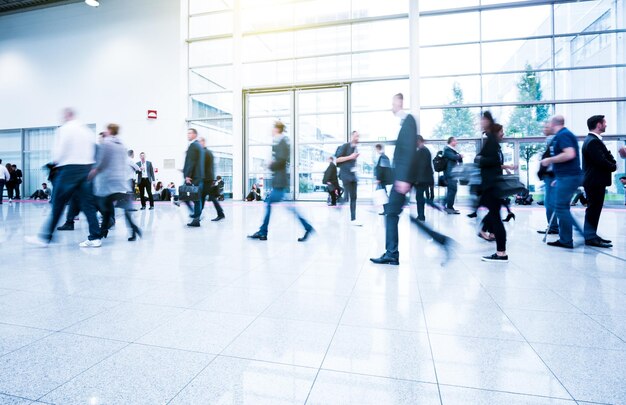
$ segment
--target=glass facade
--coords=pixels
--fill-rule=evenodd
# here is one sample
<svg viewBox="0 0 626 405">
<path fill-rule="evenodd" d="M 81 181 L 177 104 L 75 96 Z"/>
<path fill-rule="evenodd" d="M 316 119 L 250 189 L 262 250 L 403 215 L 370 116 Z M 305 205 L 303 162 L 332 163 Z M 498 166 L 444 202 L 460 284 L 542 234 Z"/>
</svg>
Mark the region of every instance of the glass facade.
<svg viewBox="0 0 626 405">
<path fill-rule="evenodd" d="M 410 109 L 409 73 L 411 48 L 419 49 L 419 109 L 421 131 L 435 152 L 449 136 L 459 137 L 467 158 L 476 154 L 480 147 L 479 115 L 488 108 L 503 126 L 510 141 L 506 149 L 511 161 L 519 165 L 521 178 L 538 191 L 538 152 L 528 158 L 528 144 L 540 143 L 542 122 L 554 113 L 564 114 L 569 128 L 582 137 L 586 134 L 586 117 L 604 113 L 608 122 L 607 141 L 615 155 L 626 136 L 626 0 L 549 1 L 441 0 L 332 0 L 235 0 L 229 1 L 189 0 L 189 121 L 199 129 L 224 162 L 224 177 L 241 176 L 244 196 L 252 183 L 267 183 L 268 175 L 264 163 L 269 159 L 271 122 L 277 119 L 285 120 L 292 145 L 292 198 L 324 199 L 321 177 L 327 158 L 353 129 L 361 132 L 360 195 L 367 197 L 372 191 L 373 144 L 386 142 L 389 155 L 399 126 L 389 111 L 391 95 L 402 91 Z M 409 18 L 410 1 L 418 3 L 420 18 Z M 243 153 L 243 167 L 233 169 L 233 153 Z M 233 119 L 242 121 L 241 133 L 233 134 Z M 419 37 L 411 38 L 411 22 L 418 24 Z M 617 172 L 624 172 L 623 159 Z"/>
</svg>

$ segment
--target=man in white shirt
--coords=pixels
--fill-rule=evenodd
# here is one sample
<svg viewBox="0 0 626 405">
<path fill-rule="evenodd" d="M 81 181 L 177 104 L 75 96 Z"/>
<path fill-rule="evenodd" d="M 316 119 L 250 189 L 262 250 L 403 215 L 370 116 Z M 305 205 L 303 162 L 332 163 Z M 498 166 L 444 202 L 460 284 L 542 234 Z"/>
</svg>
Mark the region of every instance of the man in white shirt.
<svg viewBox="0 0 626 405">
<path fill-rule="evenodd" d="M 55 192 L 52 198 L 52 215 L 38 237 L 30 237 L 27 241 L 42 246 L 46 246 L 51 242 L 53 233 L 66 205 L 76 192 L 80 200 L 80 208 L 87 218 L 89 226 L 89 238 L 80 244 L 81 247 L 101 247 L 100 229 L 96 214 L 96 206 L 92 188 L 92 182 L 88 180 L 88 175 L 95 161 L 96 137 L 86 126 L 76 120 L 74 111 L 68 108 L 63 111 L 64 124 L 58 129 L 55 146 L 53 150 L 53 162 L 58 169 L 58 173 L 55 178 L 54 186 Z"/>
<path fill-rule="evenodd" d="M 3 204 L 2 200 L 4 191 L 5 184 L 10 180 L 10 174 L 4 165 L 2 165 L 2 161 L 0 158 L 0 204 Z"/>
</svg>

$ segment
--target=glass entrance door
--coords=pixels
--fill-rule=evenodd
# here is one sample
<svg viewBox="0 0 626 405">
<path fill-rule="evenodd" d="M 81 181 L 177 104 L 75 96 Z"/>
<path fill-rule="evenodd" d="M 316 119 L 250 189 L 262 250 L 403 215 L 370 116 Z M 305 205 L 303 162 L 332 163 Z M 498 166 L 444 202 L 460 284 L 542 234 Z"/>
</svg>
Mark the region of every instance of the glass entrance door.
<svg viewBox="0 0 626 405">
<path fill-rule="evenodd" d="M 328 88 L 294 90 L 258 93 L 247 93 L 245 98 L 246 108 L 246 167 L 245 196 L 249 192 L 253 184 L 260 186 L 263 198 L 272 187 L 271 173 L 268 167 L 272 157 L 271 151 L 273 140 L 271 134 L 273 123 L 278 120 L 286 125 L 286 134 L 291 144 L 290 181 L 290 188 L 287 199 L 323 200 L 327 198 L 326 187 L 321 180 L 328 165 L 328 157 L 334 154 L 339 145 L 346 142 L 348 122 L 347 107 L 347 87 L 341 86 Z"/>
</svg>

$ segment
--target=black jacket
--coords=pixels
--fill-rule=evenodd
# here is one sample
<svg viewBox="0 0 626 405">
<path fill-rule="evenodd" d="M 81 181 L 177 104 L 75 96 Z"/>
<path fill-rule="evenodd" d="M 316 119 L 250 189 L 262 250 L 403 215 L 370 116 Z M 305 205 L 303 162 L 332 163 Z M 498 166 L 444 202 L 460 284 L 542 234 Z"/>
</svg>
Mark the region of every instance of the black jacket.
<svg viewBox="0 0 626 405">
<path fill-rule="evenodd" d="M 337 168 L 335 164 L 334 163 L 330 163 L 324 174 L 322 182 L 325 184 L 331 183 L 334 187 L 339 187 L 339 185 L 337 173 Z"/>
<path fill-rule="evenodd" d="M 146 161 L 146 172 L 148 176 L 149 177 L 147 177 L 150 182 L 154 182 L 155 180 L 154 172 L 152 163 L 150 161 Z M 142 178 L 142 173 L 138 171 L 137 176 L 137 183 L 140 183 Z M 140 168 L 142 167 L 142 162 L 140 161 L 135 164 Z"/>
<path fill-rule="evenodd" d="M 214 179 L 214 158 L 212 152 L 207 148 L 205 148 L 204 153 L 204 182 L 212 184 Z"/>
<path fill-rule="evenodd" d="M 272 184 L 274 188 L 288 188 L 289 184 L 289 179 L 287 173 L 287 168 L 289 163 L 290 153 L 290 148 L 286 136 L 283 136 L 278 142 L 274 144 L 272 148 L 273 154 L 273 160 L 270 165 L 270 169 L 273 173 L 273 180 Z"/>
<path fill-rule="evenodd" d="M 425 146 L 417 149 L 416 158 L 414 161 L 413 169 L 412 170 L 415 175 L 415 184 L 420 185 L 434 185 L 434 171 L 432 165 L 432 160 L 430 150 Z"/>
<path fill-rule="evenodd" d="M 443 150 L 443 156 L 446 160 L 446 168 L 444 172 L 445 176 L 450 178 L 453 168 L 459 164 L 462 163 L 462 159 L 461 155 L 449 146 L 446 145 Z"/>
<path fill-rule="evenodd" d="M 487 189 L 495 186 L 497 181 L 501 176 L 502 174 L 500 145 L 495 135 L 491 134 L 488 134 L 479 155 L 480 157 L 477 162 L 481 170 L 482 184 L 482 189 Z"/>
<path fill-rule="evenodd" d="M 582 166 L 584 174 L 583 187 L 607 187 L 612 184 L 611 173 L 617 170 L 616 160 L 603 142 L 593 133 L 589 133 L 584 142 L 582 148 Z"/>
<path fill-rule="evenodd" d="M 408 114 L 403 121 L 396 143 L 393 160 L 394 166 L 394 180 L 415 184 L 416 180 L 416 176 L 413 168 L 417 153 L 417 125 L 413 116 Z"/>
<path fill-rule="evenodd" d="M 340 171 L 339 176 L 343 182 L 354 182 L 358 181 L 356 174 L 353 169 L 356 165 L 356 160 L 350 160 L 339 164 Z M 336 158 L 345 157 L 349 156 L 356 151 L 356 147 L 349 142 L 342 145 L 338 150 L 336 154 Z"/>
<path fill-rule="evenodd" d="M 386 154 L 382 153 L 379 158 L 377 164 L 374 169 L 374 174 L 377 181 L 379 181 L 381 185 L 385 186 L 393 183 L 393 171 L 391 167 L 391 162 Z"/>
<path fill-rule="evenodd" d="M 183 171 L 184 177 L 188 177 L 192 179 L 192 183 L 199 184 L 204 178 L 204 151 L 203 149 L 197 140 L 194 140 L 189 146 L 187 150 L 186 155 Z"/>
</svg>

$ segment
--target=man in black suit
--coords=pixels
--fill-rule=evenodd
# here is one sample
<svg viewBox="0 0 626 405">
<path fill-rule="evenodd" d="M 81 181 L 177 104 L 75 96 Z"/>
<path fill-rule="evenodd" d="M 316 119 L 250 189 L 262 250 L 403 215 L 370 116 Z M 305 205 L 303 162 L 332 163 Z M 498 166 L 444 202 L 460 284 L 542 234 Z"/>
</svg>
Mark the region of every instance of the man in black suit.
<svg viewBox="0 0 626 405">
<path fill-rule="evenodd" d="M 214 170 L 214 157 L 211 151 L 206 146 L 206 142 L 205 138 L 201 137 L 199 139 L 200 144 L 204 149 L 204 176 L 202 198 L 202 209 L 204 209 L 204 205 L 207 197 L 213 204 L 217 212 L 217 217 L 216 217 L 210 221 L 216 222 L 226 218 L 222 208 L 217 199 L 220 194 L 213 191 Z"/>
<path fill-rule="evenodd" d="M 330 206 L 336 206 L 338 194 L 339 194 L 339 185 L 337 173 L 337 168 L 334 162 L 334 157 L 330 156 L 328 159 L 329 165 L 326 170 L 323 177 L 323 183 L 326 184 L 328 193 L 329 193 L 331 200 Z"/>
<path fill-rule="evenodd" d="M 425 205 L 427 198 L 429 201 L 429 205 L 433 205 L 429 191 L 430 187 L 434 186 L 434 171 L 432 165 L 432 159 L 430 151 L 425 145 L 424 139 L 421 135 L 417 135 L 417 152 L 412 171 L 415 175 L 415 181 L 417 209 L 418 214 L 417 219 L 420 221 L 425 221 Z"/>
<path fill-rule="evenodd" d="M 584 141 L 582 148 L 582 164 L 584 175 L 583 184 L 587 199 L 587 207 L 585 215 L 584 230 L 585 244 L 591 246 L 607 248 L 612 247 L 611 241 L 603 239 L 597 235 L 597 229 L 605 197 L 606 187 L 611 186 L 611 173 L 617 170 L 617 164 L 615 159 L 603 142 L 601 134 L 605 132 L 607 125 L 604 115 L 594 115 L 587 120 L 587 125 L 590 132 Z"/>
<path fill-rule="evenodd" d="M 137 175 L 137 183 L 139 187 L 139 191 L 140 195 L 142 210 L 146 209 L 146 204 L 145 191 L 147 191 L 148 197 L 150 204 L 150 210 L 154 209 L 154 201 L 152 191 L 152 184 L 155 180 L 154 172 L 152 163 L 150 161 L 146 161 L 144 152 L 140 152 L 140 161 L 135 164 L 140 168 L 140 171 Z"/>
<path fill-rule="evenodd" d="M 336 161 L 340 169 L 339 177 L 341 178 L 346 195 L 350 201 L 351 224 L 357 226 L 361 226 L 362 224 L 356 220 L 356 212 L 357 190 L 358 183 L 357 174 L 357 159 L 359 155 L 357 148 L 359 141 L 359 135 L 358 131 L 353 131 L 351 135 L 351 141 L 342 145 L 337 151 L 336 156 L 337 160 Z"/>
<path fill-rule="evenodd" d="M 186 184 L 197 186 L 198 188 L 199 199 L 194 202 L 194 207 L 192 216 L 192 222 L 186 225 L 193 227 L 199 227 L 202 210 L 203 182 L 205 178 L 204 169 L 204 150 L 198 140 L 197 130 L 190 128 L 187 132 L 188 141 L 190 142 L 186 154 L 183 172 Z"/>
<path fill-rule="evenodd" d="M 454 136 L 448 137 L 447 144 L 443 150 L 443 157 L 446 159 L 447 165 L 444 173 L 447 187 L 446 200 L 446 207 L 445 212 L 449 214 L 460 214 L 460 212 L 454 208 L 454 204 L 458 188 L 458 181 L 453 174 L 453 169 L 458 165 L 462 163 L 463 157 L 464 156 L 455 149 L 458 142 Z"/>
<path fill-rule="evenodd" d="M 406 201 L 406 194 L 410 192 L 412 185 L 417 182 L 416 174 L 413 170 L 417 153 L 417 143 L 418 139 L 417 128 L 417 123 L 413 116 L 403 111 L 403 96 L 400 92 L 393 97 L 392 112 L 402 120 L 401 128 L 397 139 L 394 154 L 394 182 L 388 203 L 385 207 L 386 221 L 386 251 L 381 257 L 369 259 L 375 264 L 399 265 L 398 236 L 398 226 L 399 218 Z M 448 238 L 434 231 L 421 221 L 415 219 L 413 222 L 447 250 Z"/>
</svg>

